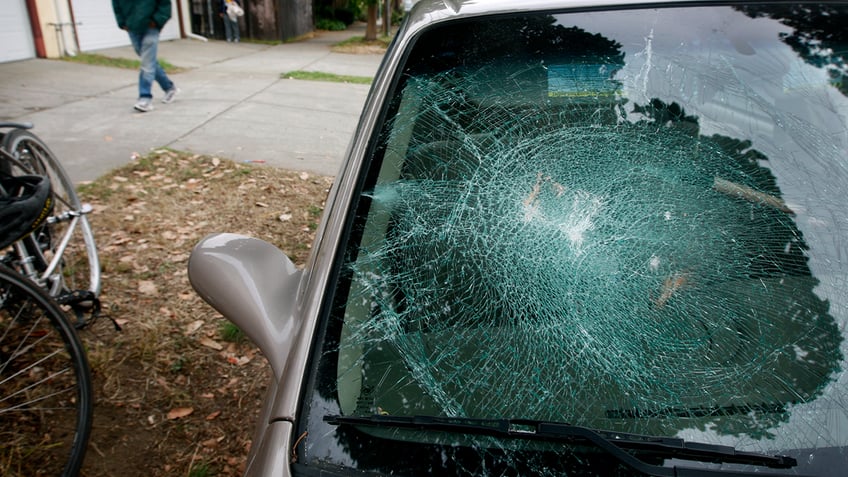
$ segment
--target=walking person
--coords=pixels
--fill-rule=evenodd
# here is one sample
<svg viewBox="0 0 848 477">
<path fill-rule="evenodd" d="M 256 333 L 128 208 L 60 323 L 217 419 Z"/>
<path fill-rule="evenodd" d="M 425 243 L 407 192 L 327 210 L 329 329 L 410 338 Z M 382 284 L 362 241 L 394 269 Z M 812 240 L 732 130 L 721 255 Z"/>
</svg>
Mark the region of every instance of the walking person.
<svg viewBox="0 0 848 477">
<path fill-rule="evenodd" d="M 221 7 L 220 16 L 222 17 L 225 29 L 225 34 L 227 42 L 240 42 L 240 35 L 238 17 L 243 15 L 243 11 L 239 0 L 221 0 Z"/>
<path fill-rule="evenodd" d="M 162 103 L 171 103 L 179 91 L 158 63 L 157 54 L 160 31 L 171 16 L 171 0 L 112 0 L 113 10 L 119 27 L 127 31 L 135 51 L 142 61 L 139 76 L 139 92 L 138 99 L 133 108 L 140 112 L 147 112 L 153 110 L 152 97 L 152 86 L 155 80 L 165 93 Z"/>
</svg>

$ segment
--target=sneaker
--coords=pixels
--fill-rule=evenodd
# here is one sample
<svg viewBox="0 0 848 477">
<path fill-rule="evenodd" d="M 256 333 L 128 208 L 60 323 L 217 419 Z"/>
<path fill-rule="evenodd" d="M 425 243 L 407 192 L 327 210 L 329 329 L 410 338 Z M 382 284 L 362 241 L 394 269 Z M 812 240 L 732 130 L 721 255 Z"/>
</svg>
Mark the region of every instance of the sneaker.
<svg viewBox="0 0 848 477">
<path fill-rule="evenodd" d="M 180 91 L 178 88 L 174 87 L 170 88 L 165 94 L 165 95 L 161 101 L 166 104 L 170 103 L 174 101 L 175 97 Z"/>
<path fill-rule="evenodd" d="M 151 98 L 140 98 L 134 106 L 134 110 L 141 112 L 148 112 L 154 109 Z"/>
</svg>

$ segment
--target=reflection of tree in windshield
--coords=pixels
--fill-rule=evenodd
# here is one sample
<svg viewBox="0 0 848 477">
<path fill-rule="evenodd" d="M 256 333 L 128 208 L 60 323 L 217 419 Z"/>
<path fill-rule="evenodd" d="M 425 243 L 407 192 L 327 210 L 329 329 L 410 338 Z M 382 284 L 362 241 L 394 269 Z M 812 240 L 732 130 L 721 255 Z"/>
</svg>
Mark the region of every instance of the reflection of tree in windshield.
<svg viewBox="0 0 848 477">
<path fill-rule="evenodd" d="M 758 410 L 746 419 L 720 417 L 713 423 L 720 432 L 759 436 L 757 429 L 763 432 L 788 418 L 788 405 L 813 399 L 827 381 L 825 377 L 837 370 L 837 364 L 841 357 L 838 350 L 841 336 L 828 312 L 829 304 L 817 297 L 813 289 L 820 283 L 811 273 L 808 265 L 807 246 L 800 231 L 792 219 L 793 213 L 781 200 L 781 194 L 773 175 L 763 164 L 768 158 L 751 147 L 751 143 L 719 135 L 697 139 L 705 144 L 710 143 L 718 147 L 733 163 L 732 167 L 749 180 L 745 183 L 724 183 L 716 188 L 740 201 L 759 205 L 770 212 L 763 221 L 756 221 L 756 227 L 743 234 L 735 236 L 733 240 L 745 241 L 750 249 L 744 255 L 746 275 L 753 279 L 769 280 L 769 277 L 784 277 L 787 281 L 795 277 L 809 277 L 798 281 L 799 286 L 786 291 L 790 296 L 780 297 L 778 293 L 771 297 L 784 301 L 791 309 L 800 302 L 806 308 L 803 312 L 812 322 L 824 320 L 827 325 L 813 324 L 804 332 L 816 335 L 813 340 L 820 355 L 813 357 L 805 356 L 796 358 L 810 362 L 816 368 L 823 364 L 817 373 L 820 377 L 818 382 L 808 382 L 810 369 L 785 374 L 787 389 L 799 393 L 800 399 L 785 399 L 759 407 L 753 402 L 748 410 Z M 633 105 L 634 112 L 643 114 L 647 121 L 667 127 L 682 128 L 694 138 L 698 138 L 697 117 L 687 115 L 677 103 L 667 104 L 658 99 L 653 99 L 648 106 Z M 785 312 L 771 316 L 774 321 L 768 326 L 783 327 L 779 319 L 798 320 Z M 748 412 L 742 409 L 716 409 L 714 415 L 721 416 Z M 787 337 L 794 346 L 799 342 Z"/>
<path fill-rule="evenodd" d="M 848 96 L 848 63 L 845 58 L 848 51 L 848 13 L 843 5 L 829 5 L 824 3 L 813 6 L 792 3 L 780 5 L 756 5 L 735 7 L 752 18 L 763 17 L 772 18 L 793 29 L 792 33 L 781 35 L 781 39 L 810 64 L 817 67 L 826 69 L 836 87 Z"/>
<path fill-rule="evenodd" d="M 501 61 L 536 61 L 549 58 L 588 57 L 603 59 L 606 63 L 623 64 L 624 56 L 620 44 L 601 35 L 589 33 L 577 27 L 566 27 L 558 23 L 554 16 L 541 16 L 530 18 L 519 18 L 470 23 L 441 37 L 433 35 L 420 42 L 408 64 L 409 71 L 415 73 L 442 71 L 458 67 L 479 66 L 496 57 Z"/>
</svg>

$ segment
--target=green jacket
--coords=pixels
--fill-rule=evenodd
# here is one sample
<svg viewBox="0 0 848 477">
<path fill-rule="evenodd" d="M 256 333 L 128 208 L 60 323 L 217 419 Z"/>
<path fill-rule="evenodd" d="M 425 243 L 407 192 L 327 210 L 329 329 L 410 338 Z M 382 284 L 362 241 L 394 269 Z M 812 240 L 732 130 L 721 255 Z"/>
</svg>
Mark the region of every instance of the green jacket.
<svg viewBox="0 0 848 477">
<path fill-rule="evenodd" d="M 152 26 L 161 29 L 171 16 L 171 0 L 112 0 L 113 10 L 119 27 L 135 33 L 142 33 Z"/>
</svg>

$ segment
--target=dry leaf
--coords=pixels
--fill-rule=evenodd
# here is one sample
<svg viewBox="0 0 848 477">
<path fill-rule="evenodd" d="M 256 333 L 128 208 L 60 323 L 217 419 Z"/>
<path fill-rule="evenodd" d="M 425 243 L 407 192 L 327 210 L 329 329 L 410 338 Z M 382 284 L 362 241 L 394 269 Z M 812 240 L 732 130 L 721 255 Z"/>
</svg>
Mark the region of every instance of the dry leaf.
<svg viewBox="0 0 848 477">
<path fill-rule="evenodd" d="M 175 408 L 168 412 L 167 417 L 169 420 L 173 420 L 182 418 L 187 416 L 193 413 L 193 408 L 187 408 Z"/>
<path fill-rule="evenodd" d="M 192 334 L 198 330 L 204 323 L 204 321 L 202 320 L 196 320 L 187 326 L 186 329 L 185 334 L 188 335 Z"/>
<path fill-rule="evenodd" d="M 168 412 L 168 419 L 172 420 L 181 418 L 185 417 L 194 412 L 194 409 L 187 407 L 176 407 Z"/>
<path fill-rule="evenodd" d="M 219 343 L 209 338 L 201 338 L 199 341 L 201 345 L 208 347 L 217 351 L 221 351 L 224 347 Z"/>
<path fill-rule="evenodd" d="M 187 253 L 180 253 L 178 254 L 171 254 L 170 258 L 172 262 L 177 263 L 183 262 L 188 260 L 190 255 Z"/>
<path fill-rule="evenodd" d="M 251 358 L 246 356 L 240 356 L 242 357 L 234 356 L 228 356 L 227 359 L 228 363 L 238 366 L 243 366 L 247 364 L 251 361 Z"/>
<path fill-rule="evenodd" d="M 217 410 L 219 411 L 215 411 L 206 416 L 206 418 L 205 418 L 207 421 L 216 419 L 222 412 L 223 411 Z"/>
<path fill-rule="evenodd" d="M 156 286 L 155 282 L 147 280 L 139 280 L 138 291 L 145 295 L 153 296 L 158 295 L 158 290 Z"/>
</svg>

